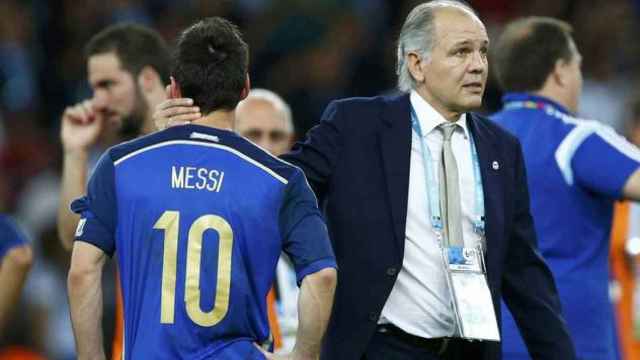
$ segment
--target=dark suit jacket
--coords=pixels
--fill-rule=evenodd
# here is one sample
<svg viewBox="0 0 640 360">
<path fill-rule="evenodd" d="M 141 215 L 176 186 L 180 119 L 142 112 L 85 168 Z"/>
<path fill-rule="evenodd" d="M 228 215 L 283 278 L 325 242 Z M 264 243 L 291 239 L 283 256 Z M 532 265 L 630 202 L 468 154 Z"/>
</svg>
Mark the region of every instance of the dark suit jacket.
<svg viewBox="0 0 640 360">
<path fill-rule="evenodd" d="M 319 125 L 310 130 L 305 141 L 297 144 L 284 159 L 302 168 L 315 192 L 324 211 L 339 269 L 334 308 L 325 338 L 322 358 L 357 360 L 361 358 L 376 327 L 379 316 L 402 266 L 403 260 L 409 181 L 411 141 L 410 106 L 409 96 L 405 94 L 391 97 L 357 98 L 334 101 L 327 108 Z M 560 305 L 552 275 L 537 251 L 536 238 L 529 209 L 529 197 L 521 148 L 517 139 L 488 120 L 475 114 L 469 114 L 468 125 L 478 150 L 485 201 L 487 250 L 486 257 L 488 280 L 497 316 L 500 320 L 500 297 L 504 298 L 515 317 L 534 358 L 566 360 L 575 358 L 573 347 L 560 312 Z M 488 342 L 478 359 L 500 359 L 500 344 Z M 493 170 L 493 161 L 498 161 L 499 169 Z"/>
</svg>

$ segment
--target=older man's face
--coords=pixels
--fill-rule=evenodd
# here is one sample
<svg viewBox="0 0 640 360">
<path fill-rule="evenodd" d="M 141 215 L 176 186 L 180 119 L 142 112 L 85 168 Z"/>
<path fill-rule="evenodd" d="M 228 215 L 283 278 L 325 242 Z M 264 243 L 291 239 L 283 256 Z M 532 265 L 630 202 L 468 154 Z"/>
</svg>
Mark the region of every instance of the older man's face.
<svg viewBox="0 0 640 360">
<path fill-rule="evenodd" d="M 462 113 L 480 107 L 488 73 L 488 63 L 487 56 L 489 40 L 484 25 L 473 15 L 457 8 L 442 8 L 435 13 L 435 41 L 430 56 L 421 62 L 420 67 L 423 77 L 423 81 L 418 83 L 418 90 L 434 108 L 442 113 Z"/>
<path fill-rule="evenodd" d="M 235 129 L 241 136 L 245 137 L 276 156 L 282 155 L 290 149 L 293 135 L 290 128 L 288 128 L 284 114 L 280 111 L 271 103 L 262 99 L 250 98 L 243 101 L 238 107 L 236 111 Z"/>
</svg>

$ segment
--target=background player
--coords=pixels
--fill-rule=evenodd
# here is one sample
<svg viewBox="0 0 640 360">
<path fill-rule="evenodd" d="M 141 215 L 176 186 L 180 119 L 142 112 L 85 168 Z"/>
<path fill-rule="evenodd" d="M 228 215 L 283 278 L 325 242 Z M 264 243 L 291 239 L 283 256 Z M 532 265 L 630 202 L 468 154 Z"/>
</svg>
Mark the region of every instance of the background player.
<svg viewBox="0 0 640 360">
<path fill-rule="evenodd" d="M 100 334 L 100 273 L 106 254 L 110 255 L 117 249 L 123 287 L 125 314 L 125 357 L 148 356 L 159 358 L 206 356 L 228 359 L 264 358 L 252 344 L 268 342 L 265 299 L 281 248 L 290 254 L 301 286 L 298 339 L 293 354 L 294 358 L 313 358 L 319 355 L 320 342 L 330 312 L 335 282 L 335 262 L 316 202 L 300 170 L 276 159 L 232 132 L 235 105 L 248 93 L 247 48 L 233 24 L 219 18 L 211 18 L 198 23 L 185 31 L 179 41 L 174 73 L 181 93 L 194 99 L 207 115 L 192 125 L 173 128 L 111 149 L 101 159 L 89 184 L 88 195 L 73 204 L 74 211 L 83 214 L 77 230 L 69 278 L 69 296 L 79 358 L 103 358 Z"/>
<path fill-rule="evenodd" d="M 169 83 L 170 55 L 168 45 L 156 31 L 144 26 L 124 23 L 107 27 L 93 36 L 86 45 L 85 50 L 88 80 L 93 91 L 93 97 L 65 109 L 61 123 L 61 141 L 63 148 L 63 166 L 57 227 L 59 240 L 65 249 L 71 250 L 75 229 L 80 217 L 69 210 L 69 204 L 72 200 L 86 193 L 89 170 L 94 167 L 100 152 L 119 142 L 152 132 L 155 128 L 152 119 L 152 109 L 160 102 L 166 99 L 164 86 Z M 116 284 L 115 330 L 113 336 L 112 354 L 118 359 L 122 349 L 122 314 L 120 286 Z"/>
<path fill-rule="evenodd" d="M 88 80 L 93 91 L 93 97 L 65 109 L 62 119 L 61 130 L 61 139 L 64 157 L 60 206 L 58 210 L 58 234 L 63 247 L 70 250 L 73 242 L 73 236 L 79 216 L 69 211 L 68 204 L 74 199 L 86 193 L 86 181 L 89 170 L 95 163 L 95 159 L 91 160 L 97 150 L 101 151 L 121 141 L 149 133 L 155 130 L 152 116 L 155 106 L 166 99 L 164 88 L 169 82 L 170 53 L 167 44 L 157 32 L 141 25 L 127 24 L 120 24 L 107 27 L 90 39 L 85 48 L 87 63 Z"/>
</svg>

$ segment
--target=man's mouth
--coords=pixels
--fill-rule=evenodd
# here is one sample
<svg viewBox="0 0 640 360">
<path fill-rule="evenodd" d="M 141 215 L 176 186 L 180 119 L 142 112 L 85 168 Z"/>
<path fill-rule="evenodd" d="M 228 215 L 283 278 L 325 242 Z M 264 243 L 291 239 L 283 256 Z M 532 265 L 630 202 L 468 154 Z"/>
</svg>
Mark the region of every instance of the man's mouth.
<svg viewBox="0 0 640 360">
<path fill-rule="evenodd" d="M 469 82 L 471 83 L 467 83 L 462 86 L 463 88 L 468 90 L 472 92 L 482 92 L 483 90 L 483 86 L 482 82 Z"/>
<path fill-rule="evenodd" d="M 481 89 L 483 86 L 481 82 L 471 82 L 463 85 L 463 87 L 473 89 L 478 88 L 476 89 Z"/>
<path fill-rule="evenodd" d="M 104 113 L 104 115 L 105 119 L 110 123 L 115 124 L 119 124 L 121 121 L 121 119 L 118 113 L 112 111 L 108 111 Z"/>
</svg>

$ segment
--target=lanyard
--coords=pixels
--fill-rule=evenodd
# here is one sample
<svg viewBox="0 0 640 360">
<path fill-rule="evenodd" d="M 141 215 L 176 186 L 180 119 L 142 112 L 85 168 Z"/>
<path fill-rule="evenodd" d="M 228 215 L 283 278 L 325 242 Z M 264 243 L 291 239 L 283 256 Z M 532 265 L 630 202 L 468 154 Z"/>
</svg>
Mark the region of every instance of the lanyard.
<svg viewBox="0 0 640 360">
<path fill-rule="evenodd" d="M 438 231 L 442 231 L 443 225 L 440 207 L 439 190 L 436 185 L 431 154 L 428 148 L 425 144 L 421 127 L 414 109 L 411 106 L 411 120 L 413 129 L 419 137 L 423 160 L 424 169 L 431 216 L 432 227 Z M 475 214 L 472 221 L 475 232 L 483 237 L 485 228 L 484 213 L 484 201 L 479 164 L 477 152 L 473 138 L 470 136 L 470 143 L 473 165 L 475 196 Z"/>
</svg>

